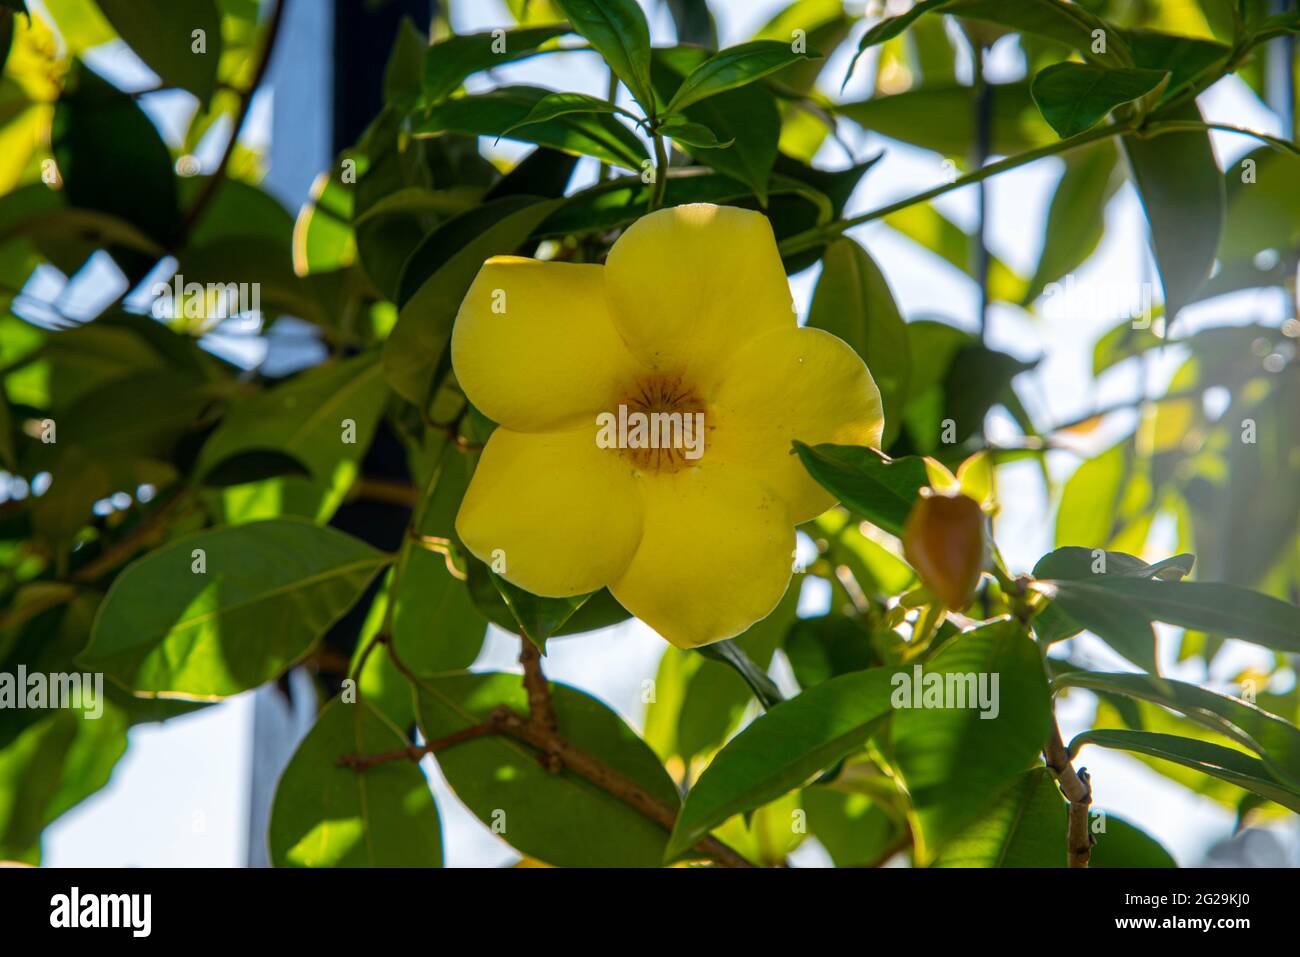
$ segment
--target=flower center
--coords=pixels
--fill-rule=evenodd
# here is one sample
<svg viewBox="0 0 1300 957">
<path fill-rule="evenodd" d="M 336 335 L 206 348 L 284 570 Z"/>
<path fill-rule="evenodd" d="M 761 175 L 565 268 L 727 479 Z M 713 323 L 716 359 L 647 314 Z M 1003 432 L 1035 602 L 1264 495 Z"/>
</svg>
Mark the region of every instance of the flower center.
<svg viewBox="0 0 1300 957">
<path fill-rule="evenodd" d="M 713 427 L 705 422 L 705 404 L 681 376 L 648 376 L 631 383 L 613 411 L 600 413 L 596 418 L 598 447 L 617 449 L 639 469 L 648 472 L 675 472 L 698 461 L 705 451 L 707 431 Z"/>
</svg>

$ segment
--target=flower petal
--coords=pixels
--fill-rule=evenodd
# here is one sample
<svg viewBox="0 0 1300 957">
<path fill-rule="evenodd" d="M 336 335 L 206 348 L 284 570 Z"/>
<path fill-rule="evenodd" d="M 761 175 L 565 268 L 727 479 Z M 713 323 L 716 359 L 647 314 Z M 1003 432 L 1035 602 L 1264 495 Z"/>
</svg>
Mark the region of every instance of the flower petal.
<svg viewBox="0 0 1300 957">
<path fill-rule="evenodd" d="M 637 485 L 627 461 L 615 451 L 596 447 L 594 425 L 567 432 L 521 434 L 502 427 L 493 432 L 483 452 L 457 516 L 456 531 L 468 549 L 512 583 L 535 594 L 553 597 L 579 595 L 605 586 L 623 574 L 640 541 L 643 511 Z"/>
<path fill-rule="evenodd" d="M 459 309 L 451 341 L 452 364 L 459 383 L 473 403 L 491 419 L 519 432 L 570 428 L 613 406 L 620 386 L 636 375 L 636 365 L 608 315 L 603 286 L 603 266 L 546 262 L 518 257 L 495 257 L 484 263 Z"/>
<path fill-rule="evenodd" d="M 605 283 L 613 320 L 633 353 L 659 373 L 685 373 L 700 387 L 706 386 L 717 364 L 741 342 L 772 329 L 795 326 L 791 294 L 770 224 L 764 215 L 751 210 L 692 203 L 657 211 L 633 223 L 615 243 L 607 257 Z"/>
<path fill-rule="evenodd" d="M 648 477 L 643 483 L 645 498 L 645 521 L 642 541 L 625 573 L 609 587 L 622 605 L 677 647 L 688 648 L 735 636 L 768 614 L 783 595 L 791 577 L 795 534 L 784 503 L 754 477 L 740 470 L 704 465 Z"/>
<path fill-rule="evenodd" d="M 835 504 L 835 498 L 812 479 L 790 447 L 795 438 L 808 444 L 831 443 L 879 447 L 883 425 L 883 413 L 879 391 L 861 358 L 844 341 L 820 329 L 795 328 L 772 332 L 750 341 L 732 357 L 712 397 L 710 444 L 706 455 L 753 470 L 785 500 L 795 524 L 810 520 Z"/>
</svg>

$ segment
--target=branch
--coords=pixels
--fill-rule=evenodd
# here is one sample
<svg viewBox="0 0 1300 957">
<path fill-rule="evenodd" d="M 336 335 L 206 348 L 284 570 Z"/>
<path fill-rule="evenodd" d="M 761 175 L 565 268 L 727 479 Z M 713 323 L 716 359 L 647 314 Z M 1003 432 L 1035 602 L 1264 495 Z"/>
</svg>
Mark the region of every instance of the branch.
<svg viewBox="0 0 1300 957">
<path fill-rule="evenodd" d="M 249 87 L 240 94 L 240 101 L 229 140 L 221 157 L 217 168 L 204 183 L 198 196 L 186 215 L 184 223 L 185 234 L 189 234 L 202 216 L 225 177 L 241 131 L 250 110 L 253 96 L 264 80 L 283 18 L 284 9 L 289 0 L 278 0 L 269 21 L 265 45 Z"/>
<path fill-rule="evenodd" d="M 530 720 L 553 733 L 558 730 L 558 721 L 551 698 L 549 684 L 541 668 L 539 650 L 526 635 L 520 634 L 521 648 L 519 661 L 524 671 L 523 683 L 528 695 Z"/>
<path fill-rule="evenodd" d="M 1089 827 L 1089 812 L 1092 796 L 1089 774 L 1082 768 L 1076 772 L 1065 749 L 1059 728 L 1053 715 L 1049 737 L 1043 751 L 1046 764 L 1056 775 L 1061 792 L 1069 802 L 1067 844 L 1067 854 L 1068 866 L 1072 868 L 1088 868 L 1093 840 Z"/>
<path fill-rule="evenodd" d="M 423 756 L 488 733 L 502 734 L 516 739 L 539 751 L 538 762 L 554 774 L 568 769 L 621 801 L 671 833 L 676 822 L 678 809 L 661 800 L 627 777 L 568 741 L 558 733 L 549 687 L 540 665 L 540 656 L 529 640 L 522 636 L 522 650 L 520 660 L 525 670 L 524 681 L 530 701 L 530 714 L 526 719 L 503 705 L 495 708 L 485 722 L 428 743 L 421 748 L 415 746 L 372 756 L 348 755 L 340 758 L 338 763 L 361 770 L 371 765 L 394 760 L 420 760 Z M 754 867 L 751 863 L 723 842 L 707 836 L 694 846 L 694 850 L 726 867 Z M 395 667 L 413 683 L 419 683 L 419 678 L 410 671 L 389 642 L 389 652 Z"/>
<path fill-rule="evenodd" d="M 1064 153 L 1106 138 L 1135 132 L 1136 127 L 1130 123 L 1099 127 L 1071 138 L 1019 153 L 983 167 L 953 181 L 905 198 L 851 218 L 813 228 L 785 239 L 778 246 L 783 257 L 813 248 L 835 238 L 849 229 L 884 217 L 909 207 L 1043 158 Z"/>
<path fill-rule="evenodd" d="M 177 491 L 170 500 L 161 504 L 141 518 L 127 535 L 71 575 L 69 579 L 74 584 L 89 584 L 131 559 L 139 550 L 152 544 L 156 536 L 163 531 L 161 527 L 177 508 L 189 498 L 185 491 Z"/>
</svg>

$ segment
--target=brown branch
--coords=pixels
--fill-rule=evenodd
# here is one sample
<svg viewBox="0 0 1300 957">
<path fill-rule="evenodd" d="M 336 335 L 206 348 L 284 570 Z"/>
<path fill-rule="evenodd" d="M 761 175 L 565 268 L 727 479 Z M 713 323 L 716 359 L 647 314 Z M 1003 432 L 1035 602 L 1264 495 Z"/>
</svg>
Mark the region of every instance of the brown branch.
<svg viewBox="0 0 1300 957">
<path fill-rule="evenodd" d="M 283 18 L 284 10 L 288 0 L 278 0 L 269 21 L 265 44 L 250 85 L 240 95 L 240 100 L 230 137 L 215 171 L 204 183 L 195 201 L 185 216 L 184 227 L 187 236 L 192 231 L 210 203 L 225 178 L 242 129 L 249 113 L 253 97 L 265 78 Z"/>
<path fill-rule="evenodd" d="M 505 734 L 539 751 L 538 762 L 553 773 L 569 770 L 618 799 L 671 833 L 675 825 L 678 811 L 608 765 L 569 742 L 559 734 L 549 687 L 540 665 L 540 655 L 528 639 L 522 635 L 522 649 L 520 659 L 525 671 L 524 679 L 530 702 L 530 715 L 524 718 L 505 706 L 496 707 L 485 722 L 428 743 L 373 756 L 349 755 L 340 758 L 338 763 L 361 770 L 370 765 L 395 760 L 419 760 L 423 756 L 488 733 Z M 749 861 L 724 843 L 712 837 L 707 837 L 694 844 L 694 850 L 726 867 L 754 867 Z M 394 665 L 413 682 L 418 681 L 396 654 L 389 643 Z"/>
<path fill-rule="evenodd" d="M 1072 868 L 1087 868 L 1094 842 L 1089 825 L 1089 812 L 1092 796 L 1089 776 L 1086 769 L 1075 770 L 1063 743 L 1059 728 L 1053 715 L 1049 737 L 1043 751 L 1046 764 L 1056 775 L 1060 790 L 1069 803 L 1067 843 L 1067 865 Z"/>
<path fill-rule="evenodd" d="M 539 750 L 545 755 L 557 759 L 564 769 L 570 770 L 625 803 L 669 832 L 673 830 L 677 817 L 677 810 L 648 792 L 638 784 L 570 743 L 555 732 L 532 721 L 524 719 L 505 708 L 499 708 L 492 716 L 501 731 Z M 711 837 L 705 837 L 694 846 L 695 850 L 727 867 L 753 867 L 751 863 L 727 845 Z"/>
<path fill-rule="evenodd" d="M 541 669 L 540 651 L 526 635 L 520 634 L 521 650 L 519 660 L 524 672 L 523 683 L 528 695 L 530 720 L 553 733 L 558 730 L 558 721 L 551 698 L 549 684 Z"/>
<path fill-rule="evenodd" d="M 420 491 L 408 483 L 386 479 L 362 476 L 352 485 L 351 494 L 354 498 L 413 508 L 420 502 Z"/>
<path fill-rule="evenodd" d="M 392 751 L 370 755 L 352 754 L 343 755 L 337 761 L 338 766 L 349 767 L 359 771 L 375 765 L 402 760 L 418 762 L 427 754 L 435 754 L 442 750 L 498 730 L 497 725 L 493 719 L 479 724 L 465 728 L 419 746 L 413 745 Z"/>
</svg>

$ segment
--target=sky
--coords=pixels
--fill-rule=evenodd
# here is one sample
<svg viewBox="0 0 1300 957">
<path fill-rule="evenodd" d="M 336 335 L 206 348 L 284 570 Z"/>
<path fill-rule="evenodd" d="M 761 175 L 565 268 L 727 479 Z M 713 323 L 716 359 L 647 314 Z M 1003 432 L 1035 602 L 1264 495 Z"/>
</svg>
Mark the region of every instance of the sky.
<svg viewBox="0 0 1300 957">
<path fill-rule="evenodd" d="M 254 701 L 252 692 L 165 725 L 133 728 L 129 748 L 107 787 L 64 817 L 47 832 L 44 861 L 51 866 L 241 866 L 246 860 L 248 786 Z M 1103 308 L 1152 277 L 1143 216 L 1132 188 L 1126 185 L 1110 204 L 1100 250 L 1076 274 L 1078 295 L 1101 290 L 1099 311 L 1085 301 L 1042 317 L 997 304 L 989 315 L 989 344 L 1025 359 L 1041 358 L 1039 368 L 1017 381 L 1025 404 L 1040 425 L 1071 420 L 1100 407 L 1135 396 L 1140 381 L 1136 362 L 1126 362 L 1093 382 L 1090 372 L 1093 343 L 1121 318 L 1118 309 Z M 1234 814 L 1176 785 L 1131 757 L 1093 747 L 1081 758 L 1092 774 L 1097 807 L 1120 814 L 1158 838 L 1183 865 L 1200 863 L 1208 846 L 1232 833 Z M 666 644 L 644 625 L 633 621 L 601 632 L 552 642 L 546 665 L 549 676 L 596 694 L 639 730 L 642 725 L 641 682 L 653 676 Z M 851 231 L 882 267 L 905 317 L 939 316 L 973 329 L 979 292 L 968 277 L 876 222 Z M 1031 275 L 1040 249 L 1044 213 L 1064 164 L 1051 158 L 989 180 L 988 244 L 993 252 L 1021 275 Z M 1053 544 L 1051 510 L 1035 465 L 1025 461 L 999 470 L 1002 510 L 995 521 L 995 538 L 1012 571 L 1027 571 Z M 884 148 L 886 156 L 866 176 L 847 207 L 850 215 L 933 186 L 946 178 L 938 156 L 865 132 L 844 121 L 840 133 L 858 159 Z M 444 849 L 448 865 L 493 866 L 511 863 L 519 856 L 482 826 L 454 797 L 429 758 L 425 763 L 442 813 Z M 608 73 L 594 54 L 574 53 L 511 64 L 473 81 L 473 88 L 520 81 L 603 96 Z M 1279 293 L 1266 291 L 1234 295 L 1191 307 L 1182 314 L 1186 330 L 1223 323 L 1280 322 L 1287 306 Z M 1200 99 L 1207 119 L 1281 134 L 1277 119 L 1241 83 L 1229 79 Z M 1212 671 L 1175 661 L 1176 641 L 1161 641 L 1163 669 L 1174 677 L 1223 688 L 1244 666 L 1268 661 L 1258 650 L 1231 641 Z M 723 46 L 744 41 L 786 5 L 787 0 L 713 0 Z M 502 2 L 482 0 L 452 5 L 456 32 L 485 31 L 509 23 Z M 185 94 L 144 97 L 146 109 L 176 139 L 194 102 Z M 110 47 L 94 63 L 124 84 L 147 87 L 152 74 L 128 52 Z M 474 670 L 516 670 L 517 638 L 493 629 Z M 266 144 L 276 121 L 276 90 L 257 96 L 248 139 Z M 1091 697 L 1077 693 L 1057 704 L 1066 740 L 1091 717 Z M 944 195 L 936 204 L 949 218 L 968 228 L 975 220 L 973 189 Z M 1082 635 L 1076 652 L 1099 669 L 1131 670 L 1100 641 Z M 1119 414 L 1087 439 L 1085 456 L 1105 447 L 1132 429 L 1135 420 Z M 1171 348 L 1145 370 L 1153 394 L 1162 391 L 1183 357 Z M 833 95 L 864 24 L 859 23 L 852 38 L 827 64 L 821 87 Z M 1014 79 L 1017 58 L 1005 39 L 989 54 L 989 79 Z M 672 25 L 660 3 L 643 0 L 656 44 L 673 43 Z M 1215 149 L 1223 166 L 1253 148 L 1251 140 L 1215 132 Z M 796 305 L 805 317 L 818 272 L 816 266 L 791 279 Z M 299 163 L 281 171 L 289 202 L 313 172 Z M 829 865 L 825 851 L 810 840 L 791 859 L 796 866 Z M 1052 452 L 1048 464 L 1058 481 L 1069 475 L 1081 459 L 1070 452 Z M 830 593 L 813 587 L 801 595 L 801 615 L 824 612 Z M 863 64 L 843 94 L 847 100 L 869 96 L 871 68 Z M 1174 534 L 1167 525 L 1155 528 L 1151 548 L 1158 558 L 1173 552 Z M 1018 435 L 1007 417 L 995 413 L 989 425 L 991 439 Z M 848 160 L 838 146 L 827 144 L 817 162 L 838 169 Z M 485 140 L 483 148 L 513 157 L 528 151 L 523 145 Z M 1292 863 L 1300 863 L 1300 834 L 1293 825 L 1284 837 L 1291 842 Z M 294 164 L 295 156 L 275 143 L 273 160 Z M 583 160 L 577 178 L 593 179 L 595 162 Z M 793 689 L 788 669 L 778 660 L 777 681 Z"/>
</svg>

